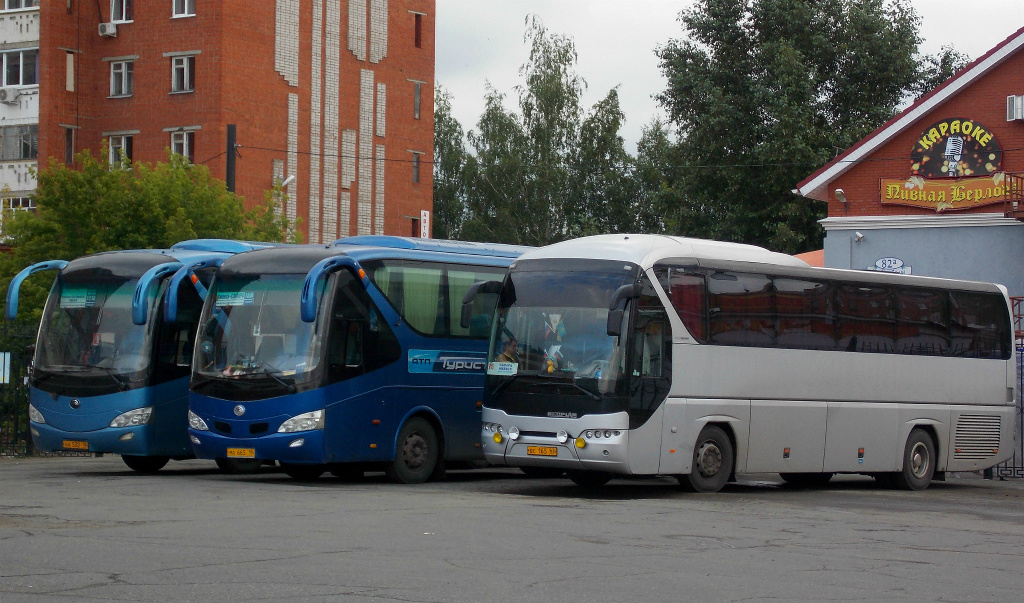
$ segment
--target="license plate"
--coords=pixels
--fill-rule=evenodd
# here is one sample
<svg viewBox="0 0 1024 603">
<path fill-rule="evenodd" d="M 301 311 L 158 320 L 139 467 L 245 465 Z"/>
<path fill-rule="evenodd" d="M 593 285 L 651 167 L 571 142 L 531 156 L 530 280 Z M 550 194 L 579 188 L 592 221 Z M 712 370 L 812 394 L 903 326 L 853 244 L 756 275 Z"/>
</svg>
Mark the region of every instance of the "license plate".
<svg viewBox="0 0 1024 603">
<path fill-rule="evenodd" d="M 89 450 L 88 442 L 84 441 L 62 440 L 62 446 L 64 449 L 79 450 Z"/>
<path fill-rule="evenodd" d="M 541 446 L 527 446 L 527 454 L 535 456 L 557 456 L 557 447 Z"/>
<path fill-rule="evenodd" d="M 248 458 L 250 459 L 255 458 L 255 449 L 247 448 L 227 448 L 226 454 L 228 458 Z"/>
</svg>

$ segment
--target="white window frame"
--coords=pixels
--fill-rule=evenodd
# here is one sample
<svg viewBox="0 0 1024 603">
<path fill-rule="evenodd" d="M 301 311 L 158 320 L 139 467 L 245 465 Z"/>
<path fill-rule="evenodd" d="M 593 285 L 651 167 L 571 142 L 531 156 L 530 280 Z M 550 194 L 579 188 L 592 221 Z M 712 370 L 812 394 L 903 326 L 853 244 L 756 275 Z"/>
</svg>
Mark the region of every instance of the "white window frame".
<svg viewBox="0 0 1024 603">
<path fill-rule="evenodd" d="M 118 135 L 112 135 L 108 137 L 109 153 L 109 163 L 113 166 L 121 166 L 121 158 L 120 151 L 126 147 L 130 147 L 125 155 L 129 163 L 133 160 L 133 141 L 134 135 L 130 134 L 120 134 Z"/>
<path fill-rule="evenodd" d="M 110 14 L 112 23 L 128 23 L 133 22 L 133 0 L 111 0 L 111 7 Z"/>
<path fill-rule="evenodd" d="M 2 65 L 0 65 L 0 82 L 4 87 L 17 86 L 37 86 L 39 81 L 38 56 L 39 51 L 38 47 L 23 48 L 7 50 L 2 52 Z M 16 83 L 8 83 L 6 79 L 7 75 L 8 58 L 15 53 L 19 54 L 19 81 Z M 34 52 L 36 64 L 35 82 L 24 83 L 25 67 L 25 52 Z"/>
<path fill-rule="evenodd" d="M 192 17 L 196 15 L 195 8 L 195 0 L 172 0 L 172 18 Z"/>
<path fill-rule="evenodd" d="M 7 11 L 38 9 L 39 5 L 39 0 L 4 0 L 3 5 L 0 10 Z"/>
<path fill-rule="evenodd" d="M 171 87 L 171 93 L 187 93 L 194 92 L 195 61 L 196 55 L 171 56 L 172 78 Z M 178 87 L 179 83 L 178 72 L 182 71 L 181 88 Z"/>
<path fill-rule="evenodd" d="M 32 161 L 38 159 L 38 124 L 24 124 L 18 125 L 0 126 L 0 161 Z"/>
<path fill-rule="evenodd" d="M 189 163 L 194 163 L 194 143 L 195 139 L 193 130 L 186 130 L 171 132 L 171 149 L 172 153 L 181 155 L 188 159 Z"/>
<path fill-rule="evenodd" d="M 128 97 L 133 95 L 133 65 L 134 61 L 129 60 L 123 61 L 112 61 L 110 64 L 110 97 Z"/>
</svg>

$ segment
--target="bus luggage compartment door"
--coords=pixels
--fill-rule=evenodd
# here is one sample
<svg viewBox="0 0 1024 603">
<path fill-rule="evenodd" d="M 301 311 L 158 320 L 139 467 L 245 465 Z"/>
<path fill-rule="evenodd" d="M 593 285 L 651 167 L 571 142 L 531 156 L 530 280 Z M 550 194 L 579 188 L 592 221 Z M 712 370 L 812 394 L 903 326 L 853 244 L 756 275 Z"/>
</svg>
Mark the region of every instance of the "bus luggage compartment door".
<svg viewBox="0 0 1024 603">
<path fill-rule="evenodd" d="M 827 406 L 825 402 L 764 400 L 752 400 L 750 410 L 750 434 L 745 472 L 785 472 L 790 473 L 821 472 L 823 468 L 825 445 Z"/>
</svg>

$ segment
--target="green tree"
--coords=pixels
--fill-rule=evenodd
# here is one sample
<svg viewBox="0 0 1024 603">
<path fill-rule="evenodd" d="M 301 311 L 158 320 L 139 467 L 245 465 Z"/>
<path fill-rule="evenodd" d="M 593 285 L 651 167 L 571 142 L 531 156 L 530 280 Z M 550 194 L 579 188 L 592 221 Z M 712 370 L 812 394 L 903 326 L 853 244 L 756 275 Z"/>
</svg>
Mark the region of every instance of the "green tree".
<svg viewBox="0 0 1024 603">
<path fill-rule="evenodd" d="M 824 216 L 824 205 L 793 195 L 790 191 L 803 177 L 892 117 L 902 101 L 921 86 L 924 59 L 917 54 L 919 19 L 904 0 L 701 0 L 680 15 L 686 38 L 671 41 L 657 50 L 669 86 L 658 97 L 678 131 L 675 177 L 672 181 L 678 203 L 665 218 L 671 232 L 758 244 L 789 253 L 821 247 L 822 232 L 816 221 Z"/>
<path fill-rule="evenodd" d="M 435 94 L 435 116 L 433 182 L 433 213 L 434 219 L 433 232 L 434 238 L 447 239 L 460 239 L 466 210 L 466 189 L 464 177 L 468 152 L 465 143 L 465 134 L 461 125 L 451 113 L 451 94 L 439 86 Z"/>
<path fill-rule="evenodd" d="M 35 194 L 36 212 L 17 212 L 5 217 L 3 230 L 12 251 L 0 258 L 0 286 L 4 292 L 9 281 L 21 269 L 35 262 L 51 259 L 71 259 L 103 251 L 139 248 L 166 248 L 182 240 L 196 238 L 218 238 L 266 241 L 295 241 L 299 235 L 279 212 L 276 204 L 281 195 L 268 194 L 265 205 L 246 211 L 241 198 L 227 191 L 224 183 L 212 177 L 205 166 L 189 164 L 183 156 L 171 154 L 167 163 L 111 166 L 94 158 L 87 150 L 76 157 L 80 169 L 72 169 L 55 160 L 39 173 Z M 43 273 L 29 280 L 22 286 L 20 320 L 35 322 L 53 274 Z"/>
<path fill-rule="evenodd" d="M 519 69 L 525 83 L 517 87 L 517 111 L 506 110 L 503 94 L 489 87 L 477 128 L 466 134 L 471 152 L 465 156 L 461 182 L 465 197 L 461 236 L 471 239 L 535 245 L 542 245 L 583 234 L 622 229 L 621 220 L 633 198 L 628 178 L 632 158 L 625 152 L 618 132 L 624 118 L 614 88 L 588 112 L 581 107 L 581 98 L 587 83 L 575 72 L 577 53 L 571 38 L 550 33 L 536 17 L 527 18 L 525 40 L 530 47 L 529 60 Z"/>
</svg>

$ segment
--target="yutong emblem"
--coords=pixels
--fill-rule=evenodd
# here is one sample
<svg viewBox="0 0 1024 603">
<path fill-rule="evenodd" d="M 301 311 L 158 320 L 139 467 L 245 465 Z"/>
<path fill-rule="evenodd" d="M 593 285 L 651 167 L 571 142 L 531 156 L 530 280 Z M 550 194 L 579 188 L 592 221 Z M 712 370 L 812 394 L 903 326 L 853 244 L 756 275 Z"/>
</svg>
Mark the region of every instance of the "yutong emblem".
<svg viewBox="0 0 1024 603">
<path fill-rule="evenodd" d="M 70 403 L 71 408 L 76 409 L 80 407 L 81 403 L 79 399 L 73 399 L 75 398 L 71 399 L 69 405 Z"/>
<path fill-rule="evenodd" d="M 240 417 L 245 414 L 246 410 L 244 406 L 242 405 L 236 405 L 233 410 L 233 412 L 236 416 Z"/>
</svg>

